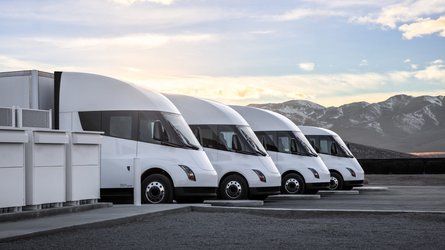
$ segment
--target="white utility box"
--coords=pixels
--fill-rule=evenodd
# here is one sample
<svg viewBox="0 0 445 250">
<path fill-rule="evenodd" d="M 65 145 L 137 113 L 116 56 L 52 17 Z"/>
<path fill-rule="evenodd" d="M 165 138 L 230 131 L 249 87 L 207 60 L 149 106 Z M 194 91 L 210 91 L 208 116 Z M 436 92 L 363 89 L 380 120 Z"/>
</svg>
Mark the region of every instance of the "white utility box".
<svg viewBox="0 0 445 250">
<path fill-rule="evenodd" d="M 26 204 L 32 209 L 38 209 L 41 204 L 57 204 L 54 206 L 62 206 L 66 199 L 66 145 L 69 142 L 67 133 L 65 131 L 51 130 L 28 130 L 29 142 L 26 146 Z"/>
<path fill-rule="evenodd" d="M 14 211 L 20 211 L 21 207 L 25 205 L 25 143 L 28 142 L 28 137 L 25 130 L 4 127 L 0 127 L 0 208 L 14 208 Z"/>
<path fill-rule="evenodd" d="M 96 202 L 100 197 L 100 176 L 102 132 L 69 132 L 69 144 L 66 148 L 67 152 L 67 167 L 66 176 L 67 186 L 66 199 L 70 205 L 77 205 L 81 201 L 85 201 L 88 203 Z"/>
</svg>

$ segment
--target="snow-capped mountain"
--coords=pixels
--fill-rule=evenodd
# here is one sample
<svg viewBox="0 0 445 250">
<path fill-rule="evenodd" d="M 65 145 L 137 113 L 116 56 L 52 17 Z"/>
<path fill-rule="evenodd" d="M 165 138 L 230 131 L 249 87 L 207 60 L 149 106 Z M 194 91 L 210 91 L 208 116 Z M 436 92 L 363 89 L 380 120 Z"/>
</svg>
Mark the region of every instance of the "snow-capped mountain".
<svg viewBox="0 0 445 250">
<path fill-rule="evenodd" d="M 305 100 L 293 100 L 282 103 L 254 104 L 248 105 L 278 112 L 293 120 L 298 125 L 310 125 L 328 128 L 335 131 L 346 140 L 356 143 L 405 152 L 445 151 L 445 103 L 444 96 L 426 96 L 414 97 L 406 95 L 396 95 L 382 102 L 375 103 L 359 102 L 347 104 L 337 107 L 327 107 Z"/>
</svg>

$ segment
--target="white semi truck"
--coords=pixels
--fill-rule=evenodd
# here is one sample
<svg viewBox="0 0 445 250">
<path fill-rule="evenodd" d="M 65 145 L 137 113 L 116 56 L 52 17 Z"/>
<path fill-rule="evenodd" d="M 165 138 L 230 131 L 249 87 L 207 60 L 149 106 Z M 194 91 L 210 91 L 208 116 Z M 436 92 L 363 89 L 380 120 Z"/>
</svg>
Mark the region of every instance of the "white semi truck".
<svg viewBox="0 0 445 250">
<path fill-rule="evenodd" d="M 262 109 L 244 106 L 230 106 L 236 111 L 247 121 L 273 160 L 280 172 L 282 177 L 281 192 L 287 194 L 315 193 L 319 190 L 329 188 L 330 178 L 330 172 L 321 159 L 300 130 L 293 122 L 284 116 L 275 112 Z"/>
<path fill-rule="evenodd" d="M 217 174 L 202 148 L 176 107 L 161 94 L 140 88 L 118 80 L 94 74 L 61 72 L 56 71 L 54 75 L 33 70 L 25 71 L 0 73 L 0 107 L 20 106 L 25 108 L 42 109 L 53 109 L 53 128 L 74 131 L 104 131 L 104 136 L 102 145 L 101 192 L 102 196 L 109 194 L 133 194 L 135 162 L 141 165 L 141 200 L 147 203 L 163 203 L 176 201 L 185 201 L 215 197 L 217 188 Z"/>
<path fill-rule="evenodd" d="M 331 173 L 331 182 L 330 189 L 338 190 L 340 189 L 349 190 L 353 188 L 353 187 L 362 186 L 364 182 L 364 171 L 357 160 L 353 155 L 339 135 L 330 130 L 322 128 L 309 126 L 298 126 L 318 153 L 325 164 L 329 169 Z"/>
<path fill-rule="evenodd" d="M 228 106 L 217 102 L 181 95 L 173 95 L 167 94 L 166 96 L 176 105 L 200 142 L 217 172 L 219 179 L 219 197 L 223 199 L 244 199 L 248 198 L 259 199 L 264 199 L 269 195 L 280 193 L 281 179 L 281 175 L 270 157 L 259 141 L 247 122 L 234 110 Z"/>
</svg>

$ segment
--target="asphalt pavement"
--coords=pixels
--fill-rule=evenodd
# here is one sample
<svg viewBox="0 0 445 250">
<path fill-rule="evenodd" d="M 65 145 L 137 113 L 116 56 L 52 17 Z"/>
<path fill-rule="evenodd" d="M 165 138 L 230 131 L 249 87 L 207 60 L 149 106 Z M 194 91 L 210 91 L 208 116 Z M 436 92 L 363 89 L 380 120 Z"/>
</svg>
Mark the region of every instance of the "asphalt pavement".
<svg viewBox="0 0 445 250">
<path fill-rule="evenodd" d="M 445 214 L 339 214 L 325 213 L 308 215 L 282 216 L 254 215 L 243 213 L 229 213 L 185 212 L 149 218 L 140 221 L 107 227 L 66 231 L 12 242 L 0 243 L 0 249 L 156 249 L 331 249 L 445 249 Z"/>
<path fill-rule="evenodd" d="M 320 199 L 267 199 L 262 207 L 243 208 L 235 207 L 210 207 L 209 205 L 191 204 L 148 205 L 137 207 L 130 205 L 117 206 L 76 213 L 63 214 L 40 218 L 0 223 L 0 249 L 183 249 L 224 249 L 231 248 L 264 249 L 312 249 L 316 248 L 349 249 L 445 249 L 445 185 L 421 186 L 398 185 L 370 190 L 359 190 L 358 194 L 322 194 Z M 394 184 L 400 184 L 405 177 L 396 176 L 398 181 L 390 181 Z M 436 181 L 443 177 L 434 177 Z"/>
<path fill-rule="evenodd" d="M 365 210 L 391 210 L 414 211 L 445 211 L 445 186 L 391 186 L 385 191 L 359 191 L 359 195 L 327 195 L 318 200 L 279 200 L 281 201 L 268 200 L 264 203 L 264 207 L 269 208 L 307 209 L 329 209 L 327 210 L 338 209 Z"/>
</svg>

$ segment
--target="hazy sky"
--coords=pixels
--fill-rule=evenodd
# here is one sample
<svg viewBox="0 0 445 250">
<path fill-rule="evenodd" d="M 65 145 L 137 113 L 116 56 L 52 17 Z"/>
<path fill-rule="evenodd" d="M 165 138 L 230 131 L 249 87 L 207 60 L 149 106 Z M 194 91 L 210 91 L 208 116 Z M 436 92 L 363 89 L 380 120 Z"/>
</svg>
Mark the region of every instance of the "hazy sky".
<svg viewBox="0 0 445 250">
<path fill-rule="evenodd" d="M 136 83 L 164 92 L 181 93 L 214 99 L 230 104 L 280 102 L 292 99 L 307 99 L 327 106 L 362 100 L 370 102 L 381 101 L 394 94 L 404 93 L 415 95 L 445 95 L 445 0 L 415 0 L 405 1 L 383 0 L 305 0 L 297 1 L 275 0 L 89 0 L 72 1 L 64 0 L 0 0 L 0 71 L 35 69 L 47 71 L 63 70 L 97 73 Z"/>
</svg>

